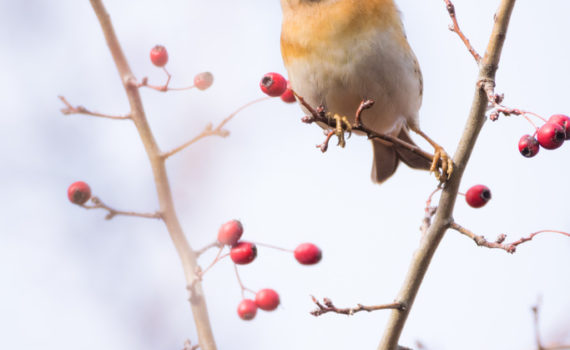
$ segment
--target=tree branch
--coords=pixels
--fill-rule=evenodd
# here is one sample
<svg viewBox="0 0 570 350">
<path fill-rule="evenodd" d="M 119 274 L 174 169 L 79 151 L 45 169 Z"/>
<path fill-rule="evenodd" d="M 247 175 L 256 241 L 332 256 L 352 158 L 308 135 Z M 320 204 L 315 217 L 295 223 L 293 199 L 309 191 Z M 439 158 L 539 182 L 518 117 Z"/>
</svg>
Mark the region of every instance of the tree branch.
<svg viewBox="0 0 570 350">
<path fill-rule="evenodd" d="M 175 212 L 171 191 L 167 176 L 164 160 L 148 124 L 135 78 L 125 57 L 108 14 L 101 0 L 89 0 L 101 26 L 103 33 L 124 87 L 131 108 L 130 117 L 134 122 L 149 158 L 154 176 L 161 214 L 181 261 L 185 276 L 187 285 L 192 286 L 190 291 L 192 295 L 190 301 L 199 340 L 201 350 L 215 350 L 216 346 L 211 328 L 202 286 L 196 275 L 197 267 L 196 255 L 189 244 L 184 234 Z"/>
<path fill-rule="evenodd" d="M 393 310 L 391 314 L 378 348 L 380 350 L 392 350 L 397 349 L 400 336 L 414 301 L 432 258 L 441 240 L 452 221 L 453 208 L 455 203 L 460 182 L 480 131 L 485 120 L 485 113 L 488 103 L 487 94 L 478 83 L 466 126 L 453 159 L 455 165 L 455 169 L 450 179 L 446 183 L 441 195 L 437 211 L 432 224 L 423 238 L 418 249 L 415 253 L 399 294 L 396 300 L 407 307 L 403 310 Z M 494 80 L 506 34 L 511 14 L 515 4 L 515 0 L 501 0 L 499 8 L 495 16 L 494 26 L 486 52 L 480 63 L 479 80 Z"/>
<path fill-rule="evenodd" d="M 468 229 L 460 225 L 453 221 L 449 227 L 473 239 L 478 246 L 483 246 L 489 248 L 502 249 L 509 253 L 514 253 L 518 245 L 527 242 L 531 240 L 537 235 L 548 232 L 561 234 L 570 237 L 570 233 L 565 232 L 556 230 L 543 230 L 532 233 L 525 237 L 521 237 L 519 240 L 509 243 L 503 243 L 506 237 L 504 234 L 500 234 L 497 239 L 493 242 L 488 241 L 484 236 L 478 235 L 474 233 Z"/>
<path fill-rule="evenodd" d="M 319 316 L 326 313 L 331 312 L 350 316 L 358 312 L 365 311 L 370 312 L 379 310 L 394 309 L 403 309 L 404 307 L 401 303 L 395 302 L 387 304 L 368 306 L 363 305 L 358 303 L 356 307 L 348 308 L 337 308 L 330 299 L 326 298 L 323 299 L 323 303 L 319 302 L 314 296 L 311 296 L 312 300 L 318 308 L 310 312 L 312 316 Z"/>
</svg>

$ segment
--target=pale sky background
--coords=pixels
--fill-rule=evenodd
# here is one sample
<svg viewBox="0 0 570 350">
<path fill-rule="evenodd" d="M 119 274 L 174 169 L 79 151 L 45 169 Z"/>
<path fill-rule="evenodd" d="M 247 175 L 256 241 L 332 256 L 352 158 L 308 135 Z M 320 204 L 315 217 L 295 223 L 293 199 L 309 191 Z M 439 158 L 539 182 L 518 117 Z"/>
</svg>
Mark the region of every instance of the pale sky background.
<svg viewBox="0 0 570 350">
<path fill-rule="evenodd" d="M 60 114 L 59 93 L 73 102 L 103 112 L 124 114 L 129 107 L 89 1 L 0 1 L 0 165 L 0 279 L 0 349 L 180 349 L 185 339 L 196 340 L 180 264 L 162 222 L 121 217 L 105 222 L 103 212 L 85 211 L 67 202 L 66 187 L 76 180 L 86 180 L 101 199 L 116 208 L 150 212 L 158 208 L 148 161 L 132 123 Z M 274 313 L 260 312 L 253 322 L 242 322 L 235 313 L 241 294 L 229 261 L 223 261 L 206 275 L 204 283 L 210 315 L 219 349 L 375 349 L 389 313 L 309 316 L 313 306 L 308 296 L 329 297 L 339 306 L 386 303 L 394 300 L 417 244 L 425 200 L 436 184 L 432 176 L 401 166 L 396 175 L 381 187 L 370 183 L 371 147 L 363 137 L 352 137 L 345 150 L 333 147 L 324 155 L 313 147 L 324 138 L 318 127 L 302 124 L 300 108 L 274 100 L 250 107 L 228 125 L 231 137 L 206 139 L 168 161 L 168 170 L 180 219 L 192 245 L 198 248 L 213 241 L 220 224 L 235 217 L 244 221 L 245 238 L 291 248 L 308 240 L 322 247 L 325 257 L 317 267 L 302 267 L 287 254 L 260 248 L 257 261 L 240 269 L 245 285 L 253 289 L 272 287 L 280 293 L 283 305 Z M 147 60 L 150 48 L 159 42 L 169 48 L 173 87 L 189 84 L 197 72 L 212 70 L 216 79 L 212 89 L 163 94 L 145 89 L 142 94 L 151 126 L 162 149 L 167 150 L 194 136 L 209 122 L 218 122 L 242 104 L 262 96 L 257 83 L 265 71 L 285 72 L 279 53 L 280 9 L 278 0 L 142 1 L 105 1 L 135 75 L 160 83 L 164 75 Z M 545 341 L 570 341 L 570 239 L 548 233 L 520 247 L 515 255 L 476 247 L 470 240 L 450 230 L 439 247 L 400 340 L 406 346 L 419 340 L 431 349 L 534 349 L 531 307 L 542 295 L 542 330 Z M 543 228 L 570 231 L 567 203 L 570 144 L 526 160 L 516 150 L 519 137 L 533 130 L 521 117 L 486 123 L 464 178 L 462 190 L 481 182 L 492 188 L 493 199 L 485 208 L 474 210 L 458 199 L 454 216 L 458 222 L 490 238 L 505 232 L 511 240 Z M 520 0 L 515 9 L 497 79 L 499 92 L 506 93 L 506 104 L 543 114 L 570 113 L 568 0 L 536 1 Z M 456 36 L 446 29 L 450 22 L 443 1 L 399 0 L 409 38 L 421 64 L 426 84 L 421 119 L 423 129 L 453 154 L 473 96 L 477 67 Z M 486 45 L 498 0 L 455 1 L 461 26 L 481 53 Z"/>
</svg>

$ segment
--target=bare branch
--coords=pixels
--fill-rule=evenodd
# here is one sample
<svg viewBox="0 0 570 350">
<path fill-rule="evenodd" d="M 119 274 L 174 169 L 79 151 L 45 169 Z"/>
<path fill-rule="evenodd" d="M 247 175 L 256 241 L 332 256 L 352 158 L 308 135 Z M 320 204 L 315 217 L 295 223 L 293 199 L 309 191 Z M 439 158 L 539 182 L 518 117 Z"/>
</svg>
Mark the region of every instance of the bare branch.
<svg viewBox="0 0 570 350">
<path fill-rule="evenodd" d="M 148 123 L 137 84 L 115 32 L 110 17 L 101 0 L 89 0 L 101 26 L 105 39 L 116 66 L 128 99 L 131 110 L 129 115 L 133 120 L 150 161 L 154 177 L 161 214 L 182 264 L 187 285 L 191 286 L 191 297 L 190 302 L 199 342 L 201 350 L 217 350 L 211 327 L 203 290 L 196 273 L 198 266 L 195 253 L 186 238 L 176 214 L 164 160 Z"/>
<path fill-rule="evenodd" d="M 414 301 L 430 263 L 441 240 L 452 221 L 453 210 L 462 177 L 478 136 L 485 120 L 485 114 L 488 104 L 487 93 L 478 85 L 466 125 L 453 160 L 455 166 L 454 175 L 445 184 L 433 222 L 421 242 L 413 257 L 403 284 L 396 300 L 408 306 L 405 310 L 393 310 L 377 350 L 395 350 L 398 346 L 398 341 Z M 484 56 L 479 63 L 480 70 L 478 80 L 487 79 L 494 80 L 506 35 L 511 14 L 515 4 L 515 0 L 501 0 L 498 11 L 495 15 L 494 27 Z"/>
<path fill-rule="evenodd" d="M 361 115 L 363 111 L 371 107 L 375 102 L 371 100 L 362 100 L 355 114 L 355 123 L 349 127 L 354 131 L 360 131 L 366 134 L 369 139 L 378 139 L 390 145 L 394 145 L 408 150 L 418 155 L 431 162 L 433 158 L 433 155 L 424 151 L 420 148 L 391 135 L 378 133 L 370 129 L 361 123 Z M 316 109 L 309 105 L 303 97 L 295 93 L 294 93 L 300 104 L 304 106 L 309 112 L 311 115 L 302 118 L 302 122 L 309 124 L 315 122 L 322 123 L 332 128 L 337 128 L 336 120 L 327 116 L 327 114 L 323 107 L 320 107 Z M 331 138 L 336 133 L 333 131 L 327 133 L 325 141 L 321 144 L 316 146 L 324 152 L 328 149 L 328 144 Z"/>
<path fill-rule="evenodd" d="M 105 218 L 107 220 L 111 219 L 118 215 L 138 217 L 147 218 L 162 219 L 160 212 L 150 213 L 140 213 L 128 211 L 117 210 L 110 207 L 105 204 L 97 197 L 92 197 L 90 201 L 94 204 L 92 206 L 84 204 L 80 206 L 86 209 L 103 209 L 109 211 Z"/>
<path fill-rule="evenodd" d="M 478 64 L 482 58 L 473 47 L 468 39 L 461 30 L 458 23 L 456 15 L 455 8 L 453 4 L 450 0 L 444 0 L 448 12 L 452 20 L 453 24 L 449 26 L 449 29 L 457 34 L 460 38 L 470 53 L 474 58 Z"/>
<path fill-rule="evenodd" d="M 214 136 L 227 137 L 230 132 L 222 128 L 237 114 L 244 109 L 254 104 L 270 99 L 269 97 L 263 97 L 250 102 L 242 106 L 232 113 L 221 122 L 214 128 L 212 124 L 210 123 L 206 126 L 202 132 L 187 142 L 181 145 L 170 151 L 164 153 L 160 156 L 164 159 L 166 159 L 175 154 L 190 146 L 200 140 L 206 137 L 210 136 Z"/>
<path fill-rule="evenodd" d="M 539 234 L 548 232 L 561 234 L 570 237 L 570 233 L 565 232 L 556 230 L 543 230 L 532 233 L 525 237 L 523 237 L 516 241 L 509 243 L 503 243 L 507 236 L 501 233 L 494 242 L 487 241 L 485 237 L 481 235 L 477 235 L 471 231 L 455 222 L 450 223 L 450 228 L 451 228 L 473 239 L 478 246 L 483 246 L 489 248 L 502 249 L 509 253 L 514 253 L 518 245 L 532 240 L 535 236 Z"/>
<path fill-rule="evenodd" d="M 319 316 L 326 313 L 331 312 L 350 316 L 358 312 L 365 311 L 370 312 L 379 310 L 394 309 L 402 310 L 406 307 L 401 303 L 396 302 L 387 304 L 368 306 L 363 305 L 358 303 L 356 307 L 348 308 L 337 308 L 330 299 L 326 298 L 323 299 L 323 303 L 319 302 L 314 296 L 311 296 L 312 300 L 317 306 L 318 308 L 310 312 L 312 316 Z"/>
<path fill-rule="evenodd" d="M 131 119 L 130 115 L 122 116 L 117 116 L 100 113 L 91 111 L 82 106 L 73 106 L 68 102 L 64 96 L 57 96 L 67 107 L 60 110 L 65 115 L 76 114 L 80 114 L 110 119 L 120 120 Z"/>
</svg>

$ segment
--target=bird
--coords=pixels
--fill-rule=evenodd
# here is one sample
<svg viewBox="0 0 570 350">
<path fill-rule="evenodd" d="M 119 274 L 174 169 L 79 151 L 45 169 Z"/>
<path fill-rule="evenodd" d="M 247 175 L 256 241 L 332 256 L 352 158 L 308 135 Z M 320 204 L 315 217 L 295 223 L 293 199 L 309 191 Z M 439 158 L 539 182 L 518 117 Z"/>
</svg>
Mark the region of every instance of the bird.
<svg viewBox="0 0 570 350">
<path fill-rule="evenodd" d="M 375 103 L 362 117 L 362 123 L 375 132 L 392 136 L 415 146 L 409 134 L 410 129 L 434 146 L 434 155 L 431 161 L 419 156 L 410 150 L 376 138 L 371 139 L 373 153 L 372 182 L 382 183 L 393 175 L 401 161 L 413 168 L 433 171 L 440 181 L 448 180 L 453 170 L 453 163 L 443 148 L 421 130 L 419 124 L 419 110 L 421 106 L 423 93 L 423 79 L 418 61 L 407 40 L 400 13 L 394 0 L 281 0 L 282 22 L 280 42 L 282 58 L 287 71 L 291 90 L 311 106 L 320 106 L 349 132 L 353 122 L 356 110 L 364 99 L 372 99 Z M 344 129 L 336 127 L 339 144 L 344 147 Z M 301 105 L 306 114 L 307 109 Z"/>
</svg>

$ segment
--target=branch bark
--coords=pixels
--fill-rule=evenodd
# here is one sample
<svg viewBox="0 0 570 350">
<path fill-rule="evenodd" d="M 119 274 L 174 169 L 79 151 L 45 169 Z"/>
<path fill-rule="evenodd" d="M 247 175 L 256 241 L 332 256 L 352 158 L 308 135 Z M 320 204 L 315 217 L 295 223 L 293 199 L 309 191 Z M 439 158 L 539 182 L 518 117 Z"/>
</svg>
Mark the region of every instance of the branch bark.
<svg viewBox="0 0 570 350">
<path fill-rule="evenodd" d="M 482 87 L 482 83 L 494 81 L 511 14 L 515 4 L 515 0 L 501 0 L 499 7 L 495 16 L 495 21 L 492 33 L 485 53 L 479 65 L 479 79 L 466 126 L 454 157 L 455 170 L 450 179 L 446 184 L 441 196 L 436 215 L 433 223 L 422 240 L 418 249 L 413 257 L 403 285 L 396 300 L 404 305 L 404 310 L 393 310 L 377 350 L 394 350 L 398 348 L 398 341 L 420 286 L 435 252 L 441 240 L 452 221 L 453 209 L 455 203 L 460 182 L 480 131 L 485 121 L 485 113 L 488 101 L 486 93 Z"/>
<path fill-rule="evenodd" d="M 111 53 L 127 95 L 131 110 L 130 115 L 138 131 L 150 161 L 154 177 L 161 214 L 181 261 L 187 285 L 192 287 L 190 301 L 201 350 L 216 350 L 216 346 L 211 328 L 205 300 L 201 284 L 196 273 L 198 267 L 196 254 L 187 241 L 177 217 L 175 210 L 170 187 L 165 166 L 165 161 L 155 140 L 147 121 L 136 80 L 125 57 L 113 27 L 109 16 L 101 0 L 89 0 L 101 26 L 107 44 Z"/>
</svg>

